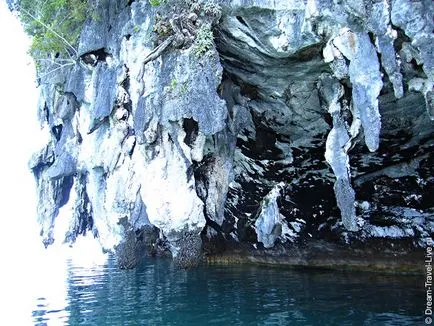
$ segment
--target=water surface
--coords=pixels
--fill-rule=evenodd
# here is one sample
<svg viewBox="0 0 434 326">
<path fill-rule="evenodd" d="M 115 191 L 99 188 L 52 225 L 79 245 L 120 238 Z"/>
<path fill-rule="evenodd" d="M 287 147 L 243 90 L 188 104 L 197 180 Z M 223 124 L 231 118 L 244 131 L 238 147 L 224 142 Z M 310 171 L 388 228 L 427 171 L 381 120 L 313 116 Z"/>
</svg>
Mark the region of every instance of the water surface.
<svg viewBox="0 0 434 326">
<path fill-rule="evenodd" d="M 134 270 L 118 270 L 113 259 L 109 258 L 106 263 L 87 267 L 74 264 L 72 260 L 67 261 L 64 282 L 66 292 L 63 299 L 52 295 L 44 296 L 44 288 L 35 298 L 32 316 L 35 325 L 63 324 L 70 325 L 294 325 L 407 325 L 423 324 L 424 291 L 421 286 L 423 276 L 405 276 L 302 270 L 291 270 L 239 265 L 227 266 L 203 266 L 190 270 L 177 270 L 169 260 L 148 260 Z"/>
</svg>

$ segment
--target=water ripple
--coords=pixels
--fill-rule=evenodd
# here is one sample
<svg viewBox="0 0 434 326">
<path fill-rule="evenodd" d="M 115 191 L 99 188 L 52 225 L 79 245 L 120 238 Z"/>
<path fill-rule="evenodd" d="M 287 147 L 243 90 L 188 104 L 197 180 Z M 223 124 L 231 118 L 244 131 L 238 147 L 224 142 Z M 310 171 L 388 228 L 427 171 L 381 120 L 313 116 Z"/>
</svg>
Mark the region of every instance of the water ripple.
<svg viewBox="0 0 434 326">
<path fill-rule="evenodd" d="M 126 271 L 117 269 L 112 258 L 107 263 L 90 267 L 76 266 L 70 261 L 67 265 L 65 284 L 66 294 L 63 308 L 47 300 L 41 293 L 35 301 L 33 315 L 34 325 L 43 325 L 50 321 L 73 325 L 285 325 L 296 323 L 302 325 L 378 325 L 412 325 L 422 320 L 423 294 L 422 289 L 415 287 L 417 277 L 405 276 L 382 276 L 370 274 L 283 270 L 246 266 L 204 266 L 188 271 L 175 269 L 169 260 L 150 260 L 134 270 Z"/>
</svg>

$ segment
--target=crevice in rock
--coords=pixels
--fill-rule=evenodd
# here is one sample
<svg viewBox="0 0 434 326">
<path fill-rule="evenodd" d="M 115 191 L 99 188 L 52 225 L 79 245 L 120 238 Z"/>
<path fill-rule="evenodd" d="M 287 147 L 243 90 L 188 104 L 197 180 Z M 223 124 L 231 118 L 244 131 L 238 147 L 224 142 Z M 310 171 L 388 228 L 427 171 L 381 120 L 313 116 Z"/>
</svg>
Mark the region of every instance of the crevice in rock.
<svg viewBox="0 0 434 326">
<path fill-rule="evenodd" d="M 410 37 L 407 36 L 402 28 L 399 27 L 394 25 L 391 25 L 393 29 L 397 32 L 397 36 L 395 40 L 394 41 L 394 47 L 397 53 L 399 53 L 402 49 L 403 42 L 404 43 L 410 43 L 411 41 Z"/>
<path fill-rule="evenodd" d="M 183 142 L 191 148 L 196 139 L 197 138 L 199 129 L 198 124 L 194 119 L 190 118 L 185 118 L 183 121 L 183 130 L 184 130 L 186 134 Z"/>
<path fill-rule="evenodd" d="M 78 144 L 81 145 L 83 140 L 83 138 L 81 134 L 77 129 L 76 131 L 76 135 Z"/>
<path fill-rule="evenodd" d="M 48 125 L 50 120 L 50 115 L 48 106 L 46 102 L 44 102 L 43 110 L 45 121 L 46 121 Z"/>
<path fill-rule="evenodd" d="M 240 23 L 247 27 L 249 27 L 245 20 L 241 16 L 237 15 L 236 18 Z"/>
<path fill-rule="evenodd" d="M 60 125 L 56 125 L 51 128 L 52 133 L 54 136 L 56 140 L 56 141 L 60 141 L 62 132 L 63 126 L 62 124 L 58 124 Z"/>
<path fill-rule="evenodd" d="M 66 233 L 65 238 L 65 242 L 71 243 L 75 242 L 76 238 L 80 235 L 86 236 L 88 231 L 93 231 L 94 237 L 97 237 L 97 231 L 94 226 L 93 213 L 92 205 L 89 198 L 87 191 L 87 174 L 79 174 L 76 178 L 76 189 L 78 198 L 76 200 L 73 216 L 75 223 L 71 229 Z"/>
<path fill-rule="evenodd" d="M 276 132 L 265 124 L 263 117 L 259 116 L 256 114 L 252 114 L 253 120 L 255 124 L 256 136 L 255 141 L 249 138 L 247 142 L 239 137 L 237 140 L 237 147 L 242 149 L 243 154 L 251 158 L 259 160 L 268 159 L 277 159 L 281 157 L 282 151 L 275 146 L 278 135 Z"/>
<path fill-rule="evenodd" d="M 58 187 L 60 188 L 60 192 L 57 195 L 56 202 L 58 203 L 58 207 L 59 209 L 63 206 L 68 203 L 70 195 L 70 193 L 74 183 L 74 177 L 72 176 L 66 176 L 55 182 L 58 183 Z"/>
<path fill-rule="evenodd" d="M 72 106 L 75 109 L 73 110 L 78 110 L 80 107 L 80 103 L 78 100 L 76 95 L 72 92 L 65 91 L 63 94 L 66 96 L 67 100 L 67 104 Z"/>
<path fill-rule="evenodd" d="M 85 53 L 84 54 L 80 56 L 81 60 L 86 64 L 93 66 L 96 66 L 98 62 L 106 62 L 108 57 L 112 57 L 112 53 L 111 55 L 105 48 L 102 48 L 97 50 Z"/>
<path fill-rule="evenodd" d="M 319 43 L 304 47 L 300 49 L 290 57 L 291 62 L 292 61 L 303 62 L 307 62 L 312 60 L 313 58 L 318 57 L 322 57 L 322 52 L 324 47 L 326 43 L 323 41 L 319 42 Z"/>
<path fill-rule="evenodd" d="M 417 76 L 418 75 L 422 77 L 426 78 L 426 75 L 423 69 L 423 65 L 422 63 L 420 64 L 417 63 L 416 59 L 412 58 L 409 63 L 413 69 L 413 70 L 417 72 Z"/>
<path fill-rule="evenodd" d="M 125 77 L 123 81 L 121 82 L 121 86 L 127 91 L 129 91 L 130 87 L 130 71 L 129 67 L 125 64 L 124 65 L 125 73 Z"/>
<path fill-rule="evenodd" d="M 230 108 L 231 109 L 234 104 L 244 105 L 243 97 L 252 100 L 259 100 L 261 99 L 259 87 L 252 84 L 233 73 L 224 68 L 223 67 L 222 81 L 217 90 L 217 92 L 221 98 L 225 100 Z M 225 88 L 225 83 L 229 81 L 230 89 Z"/>
<path fill-rule="evenodd" d="M 128 154 L 131 158 L 133 154 L 136 147 L 137 141 L 135 137 L 134 140 L 134 141 L 131 147 L 131 149 L 128 153 Z"/>
</svg>

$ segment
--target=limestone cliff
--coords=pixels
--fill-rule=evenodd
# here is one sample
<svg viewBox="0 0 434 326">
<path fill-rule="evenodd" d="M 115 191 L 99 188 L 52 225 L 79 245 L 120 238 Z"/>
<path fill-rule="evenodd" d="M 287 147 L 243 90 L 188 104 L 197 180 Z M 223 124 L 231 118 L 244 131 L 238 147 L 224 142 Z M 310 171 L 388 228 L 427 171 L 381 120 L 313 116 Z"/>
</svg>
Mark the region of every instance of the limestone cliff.
<svg viewBox="0 0 434 326">
<path fill-rule="evenodd" d="M 210 256 L 235 253 L 255 261 L 308 265 L 351 264 L 359 256 L 369 264 L 383 253 L 405 258 L 428 244 L 434 234 L 434 69 L 433 2 L 402 0 L 357 1 L 307 0 L 242 0 L 206 2 L 168 0 L 159 6 L 152 6 L 148 1 L 100 0 L 96 5 L 97 14 L 86 21 L 82 29 L 76 64 L 63 67 L 45 66 L 40 75 L 41 97 L 38 112 L 40 123 L 47 134 L 48 144 L 31 159 L 30 166 L 36 178 L 39 199 L 38 214 L 45 244 L 52 244 L 59 217 L 68 219 L 66 236 L 55 240 L 72 242 L 81 234 L 92 232 L 105 249 L 116 251 L 121 267 L 133 267 L 144 252 L 170 251 L 181 266 L 195 265 L 203 250 Z M 212 28 L 213 37 L 206 33 L 206 25 Z"/>
</svg>

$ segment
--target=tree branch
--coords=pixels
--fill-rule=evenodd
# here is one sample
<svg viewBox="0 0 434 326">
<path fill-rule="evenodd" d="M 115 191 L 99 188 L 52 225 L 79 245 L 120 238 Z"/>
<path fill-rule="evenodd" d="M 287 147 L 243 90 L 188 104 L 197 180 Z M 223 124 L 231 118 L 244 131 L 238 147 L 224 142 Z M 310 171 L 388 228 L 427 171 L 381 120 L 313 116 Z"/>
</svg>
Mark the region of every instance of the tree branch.
<svg viewBox="0 0 434 326">
<path fill-rule="evenodd" d="M 42 26 L 51 32 L 55 35 L 68 47 L 72 50 L 76 58 L 78 57 L 78 52 L 73 45 L 70 44 L 63 36 L 58 33 L 52 28 L 44 23 L 39 19 L 33 15 L 27 10 L 25 9 L 21 6 L 18 7 L 20 8 L 19 10 L 28 16 L 33 19 Z"/>
<path fill-rule="evenodd" d="M 145 59 L 144 60 L 143 65 L 145 65 L 149 62 L 154 60 L 160 56 L 171 44 L 175 38 L 175 36 L 173 35 L 169 37 L 162 43 L 149 53 Z"/>
<path fill-rule="evenodd" d="M 63 64 L 56 68 L 46 73 L 41 76 L 38 76 L 38 78 L 42 79 L 49 75 L 50 74 L 62 69 L 68 66 L 75 65 L 75 62 L 73 61 L 70 62 L 65 64 Z"/>
<path fill-rule="evenodd" d="M 139 80 L 144 78 L 143 77 L 144 71 L 145 66 L 147 63 L 156 59 L 171 45 L 175 38 L 175 36 L 173 35 L 169 37 L 162 43 L 150 52 L 145 58 L 140 72 L 139 73 Z"/>
</svg>

